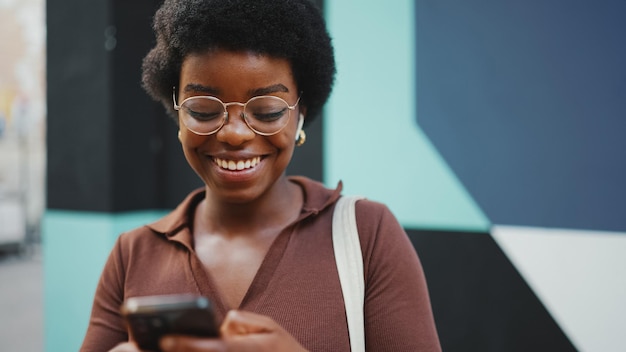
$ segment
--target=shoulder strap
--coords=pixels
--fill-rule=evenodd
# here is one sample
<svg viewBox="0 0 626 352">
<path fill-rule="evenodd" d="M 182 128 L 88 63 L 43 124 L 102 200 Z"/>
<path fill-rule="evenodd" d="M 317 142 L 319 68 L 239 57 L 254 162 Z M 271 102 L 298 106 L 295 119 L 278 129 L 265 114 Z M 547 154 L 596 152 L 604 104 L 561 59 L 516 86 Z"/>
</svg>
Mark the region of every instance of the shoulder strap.
<svg viewBox="0 0 626 352">
<path fill-rule="evenodd" d="M 332 223 L 332 233 L 334 252 L 345 305 L 351 349 L 352 352 L 358 352 L 365 351 L 365 343 L 364 320 L 363 314 L 365 286 L 364 280 L 362 252 L 356 223 L 355 208 L 356 201 L 363 198 L 358 196 L 344 196 L 339 199 L 335 207 Z"/>
</svg>

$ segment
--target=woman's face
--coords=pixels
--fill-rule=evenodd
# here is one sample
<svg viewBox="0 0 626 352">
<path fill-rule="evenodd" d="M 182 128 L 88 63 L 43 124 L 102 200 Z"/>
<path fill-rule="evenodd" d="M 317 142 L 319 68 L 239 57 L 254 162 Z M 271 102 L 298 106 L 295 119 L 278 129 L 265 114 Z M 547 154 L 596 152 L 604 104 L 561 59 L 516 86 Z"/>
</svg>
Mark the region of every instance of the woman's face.
<svg viewBox="0 0 626 352">
<path fill-rule="evenodd" d="M 276 134 L 269 136 L 259 135 L 249 128 L 242 117 L 243 107 L 231 104 L 228 108 L 228 120 L 216 133 L 206 136 L 198 135 L 187 129 L 183 121 L 179 121 L 181 143 L 187 161 L 209 188 L 207 196 L 217 197 L 220 201 L 243 203 L 251 201 L 264 194 L 274 186 L 279 178 L 284 177 L 284 172 L 291 159 L 295 145 L 295 137 L 300 110 L 299 106 L 292 110 L 286 127 Z M 280 97 L 291 106 L 295 105 L 299 95 L 289 60 L 254 53 L 217 49 L 205 53 L 188 55 L 183 61 L 177 95 L 179 105 L 184 99 L 194 96 L 213 96 L 225 103 L 236 102 L 244 103 L 254 96 L 269 95 Z M 234 164 L 239 167 L 232 170 Z"/>
</svg>

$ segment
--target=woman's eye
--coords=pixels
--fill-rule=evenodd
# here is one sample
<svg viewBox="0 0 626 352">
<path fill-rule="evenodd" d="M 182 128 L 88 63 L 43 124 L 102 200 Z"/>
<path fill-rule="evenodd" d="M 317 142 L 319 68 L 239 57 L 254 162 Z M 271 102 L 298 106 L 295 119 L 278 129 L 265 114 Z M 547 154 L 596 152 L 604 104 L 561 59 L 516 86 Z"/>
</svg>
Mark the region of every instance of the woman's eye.
<svg viewBox="0 0 626 352">
<path fill-rule="evenodd" d="M 270 112 L 256 112 L 252 114 L 253 117 L 258 120 L 264 122 L 270 122 L 279 119 L 285 115 L 287 109 L 283 109 L 278 111 Z"/>
<path fill-rule="evenodd" d="M 187 109 L 187 114 L 191 117 L 197 120 L 202 121 L 206 121 L 218 118 L 224 113 L 219 112 L 212 112 L 196 111 L 189 109 Z"/>
</svg>

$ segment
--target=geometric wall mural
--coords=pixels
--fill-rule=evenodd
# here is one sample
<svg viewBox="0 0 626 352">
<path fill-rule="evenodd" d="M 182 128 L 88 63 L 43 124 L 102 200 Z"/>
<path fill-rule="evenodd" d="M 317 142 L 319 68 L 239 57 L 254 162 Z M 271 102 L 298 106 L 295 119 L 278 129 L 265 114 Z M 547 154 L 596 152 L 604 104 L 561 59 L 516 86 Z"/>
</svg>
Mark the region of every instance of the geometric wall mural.
<svg viewBox="0 0 626 352">
<path fill-rule="evenodd" d="M 626 19 L 626 1 L 569 1 L 509 2 L 482 0 L 469 2 L 446 1 L 416 2 L 417 83 L 417 121 L 466 188 L 493 223 L 500 224 L 626 232 Z"/>
<path fill-rule="evenodd" d="M 626 3 L 617 1 L 587 2 L 552 1 L 548 2 L 500 2 L 496 1 L 464 2 L 439 1 L 431 3 L 418 2 L 416 9 L 417 79 L 417 122 L 494 226 L 491 231 L 493 238 L 565 333 L 581 351 L 619 351 L 626 343 L 620 331 L 626 324 L 626 221 L 626 57 L 624 42 Z"/>
<path fill-rule="evenodd" d="M 333 188 L 338 180 L 343 180 L 346 193 L 361 194 L 387 204 L 405 226 L 433 229 L 454 229 L 466 231 L 487 231 L 490 224 L 483 212 L 415 121 L 415 80 L 414 19 L 411 2 L 404 0 L 391 6 L 384 2 L 368 1 L 364 2 L 348 1 L 326 2 L 326 16 L 335 49 L 338 73 L 333 93 L 326 107 L 324 126 L 325 146 L 324 150 L 325 182 Z"/>
<path fill-rule="evenodd" d="M 492 230 L 492 237 L 565 333 L 580 351 L 623 351 L 626 344 L 624 329 L 626 325 L 626 305 L 624 301 L 626 294 L 626 235 L 598 231 L 501 226 L 495 226 Z"/>
<path fill-rule="evenodd" d="M 325 116 L 325 180 L 330 186 L 343 179 L 346 193 L 358 193 L 387 203 L 401 221 L 422 261 L 428 282 L 437 326 L 444 351 L 622 351 L 626 343 L 622 330 L 626 323 L 626 201 L 626 60 L 624 40 L 626 3 L 619 1 L 586 2 L 556 1 L 542 2 L 460 1 L 397 1 L 392 4 L 373 1 L 326 1 L 326 14 L 337 57 L 339 77 Z"/>
<path fill-rule="evenodd" d="M 569 339 L 513 265 L 499 248 L 497 243 L 487 234 L 467 233 L 447 231 L 407 230 L 408 234 L 421 259 L 428 281 L 433 310 L 443 351 L 501 351 L 514 352 L 537 351 L 557 351 L 561 352 L 576 351 Z"/>
</svg>

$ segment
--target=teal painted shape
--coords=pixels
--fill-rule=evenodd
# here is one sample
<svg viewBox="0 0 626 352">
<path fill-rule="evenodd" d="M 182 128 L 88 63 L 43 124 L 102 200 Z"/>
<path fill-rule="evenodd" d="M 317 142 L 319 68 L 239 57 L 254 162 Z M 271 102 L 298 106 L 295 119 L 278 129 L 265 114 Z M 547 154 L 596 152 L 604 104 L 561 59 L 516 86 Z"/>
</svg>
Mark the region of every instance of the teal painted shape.
<svg viewBox="0 0 626 352">
<path fill-rule="evenodd" d="M 325 111 L 325 183 L 331 185 L 342 179 L 345 184 L 345 193 L 360 194 L 387 204 L 405 227 L 486 232 L 490 222 L 416 123 L 415 80 L 415 52 L 414 3 L 408 0 L 389 2 L 370 0 L 365 1 L 343 0 L 326 2 L 326 16 L 336 53 L 338 75 L 333 95 Z"/>
<path fill-rule="evenodd" d="M 159 211 L 153 211 L 111 214 L 49 210 L 44 215 L 42 225 L 43 260 L 44 268 L 44 296 L 45 350 L 50 352 L 63 351 L 78 351 L 82 342 L 87 327 L 96 286 L 104 264 L 115 241 L 120 233 L 153 221 L 166 213 Z"/>
</svg>

